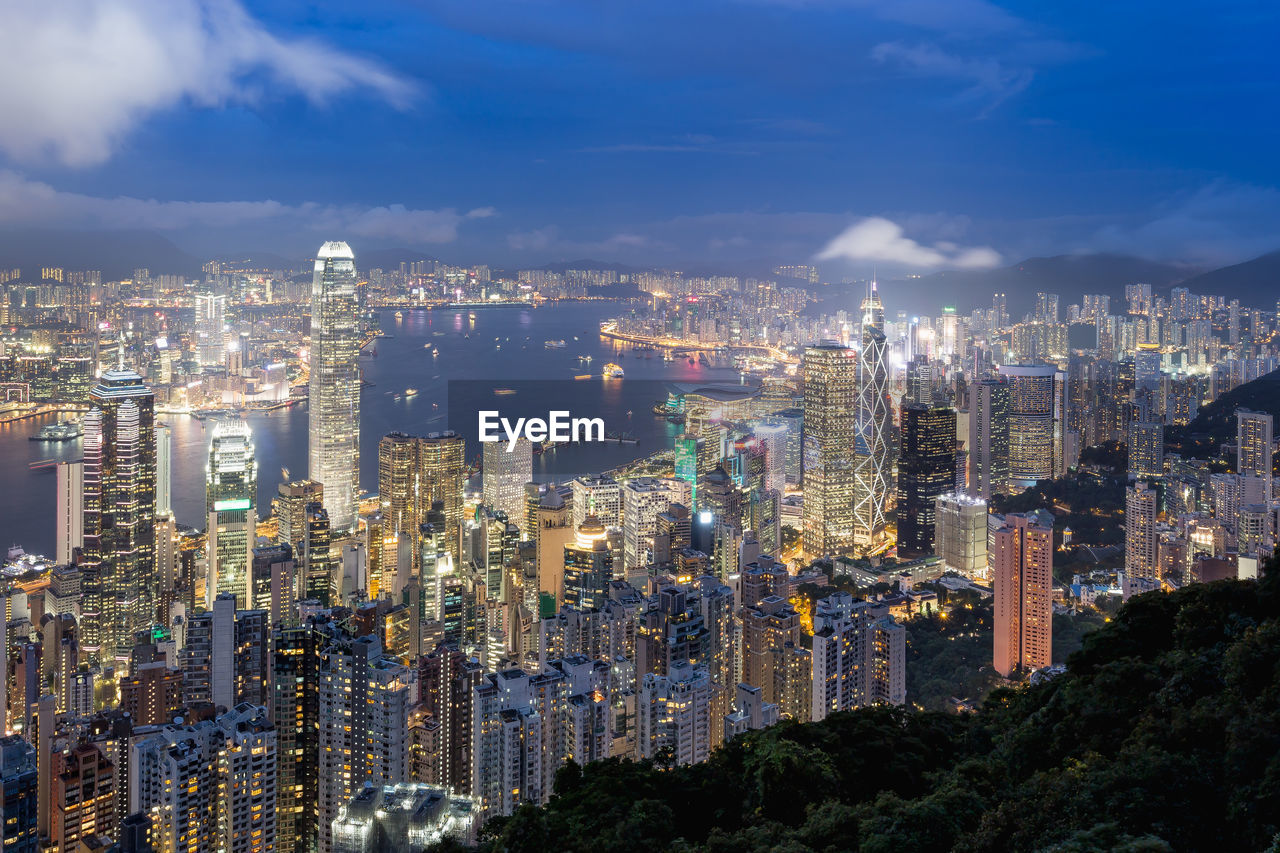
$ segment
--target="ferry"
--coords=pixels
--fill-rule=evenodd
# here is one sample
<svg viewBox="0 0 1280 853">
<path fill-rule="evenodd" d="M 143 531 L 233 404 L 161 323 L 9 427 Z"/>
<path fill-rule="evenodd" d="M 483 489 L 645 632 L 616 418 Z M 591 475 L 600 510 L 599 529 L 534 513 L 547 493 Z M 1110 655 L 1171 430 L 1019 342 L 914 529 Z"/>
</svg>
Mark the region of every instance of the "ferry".
<svg viewBox="0 0 1280 853">
<path fill-rule="evenodd" d="M 515 390 L 507 388 L 498 388 L 494 390 L 494 394 L 500 396 L 505 396 L 517 394 Z"/>
<path fill-rule="evenodd" d="M 395 319 L 399 320 L 403 319 L 403 315 L 402 311 L 398 310 L 397 310 L 394 315 Z"/>
<path fill-rule="evenodd" d="M 429 350 L 433 348 L 433 344 L 429 342 L 423 345 L 423 348 Z"/>
<path fill-rule="evenodd" d="M 405 397 L 410 397 L 414 396 L 418 394 L 418 389 L 414 388 L 407 388 L 404 393 Z"/>
<path fill-rule="evenodd" d="M 624 371 L 618 364 L 614 363 L 605 364 L 603 377 L 606 379 L 619 379 L 624 377 Z"/>
<path fill-rule="evenodd" d="M 31 441 L 62 442 L 76 439 L 83 435 L 83 428 L 80 423 L 72 421 L 64 421 L 56 424 L 52 424 L 42 427 L 37 434 L 29 437 Z"/>
<path fill-rule="evenodd" d="M 432 354 L 433 358 L 439 356 L 441 352 L 437 349 L 433 349 Z"/>
<path fill-rule="evenodd" d="M 475 320 L 477 315 L 473 312 L 469 312 L 469 316 L 468 314 L 470 320 Z"/>
<path fill-rule="evenodd" d="M 562 339 L 558 340 L 548 340 L 544 342 L 544 346 L 549 349 L 560 349 L 566 347 L 566 341 Z"/>
<path fill-rule="evenodd" d="M 592 356 L 588 354 L 578 356 L 578 360 L 580 363 L 589 364 L 592 362 Z"/>
</svg>

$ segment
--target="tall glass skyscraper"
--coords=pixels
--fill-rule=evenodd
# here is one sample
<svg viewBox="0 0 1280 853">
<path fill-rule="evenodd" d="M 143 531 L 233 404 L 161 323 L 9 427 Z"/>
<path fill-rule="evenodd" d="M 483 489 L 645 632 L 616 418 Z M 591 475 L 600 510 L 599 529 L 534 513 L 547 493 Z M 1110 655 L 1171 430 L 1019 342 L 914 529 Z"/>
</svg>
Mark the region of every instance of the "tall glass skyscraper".
<svg viewBox="0 0 1280 853">
<path fill-rule="evenodd" d="M 206 506 L 208 525 L 208 572 L 206 586 L 206 606 L 210 607 L 220 593 L 235 594 L 237 610 L 253 607 L 249 587 L 249 573 L 256 528 L 257 465 L 251 431 L 243 420 L 227 420 L 217 424 L 211 437 L 206 483 Z"/>
<path fill-rule="evenodd" d="M 885 544 L 886 532 L 885 512 L 892 481 L 891 456 L 889 446 L 892 416 L 888 392 L 887 345 L 884 330 L 884 310 L 873 281 L 869 294 L 862 303 L 862 338 L 858 361 L 858 386 L 855 469 L 854 522 L 854 542 L 860 549 L 873 550 Z"/>
<path fill-rule="evenodd" d="M 89 410 L 84 417 L 83 508 L 83 555 L 82 648 L 103 661 L 111 660 L 120 649 L 132 645 L 133 631 L 151 625 L 156 618 L 153 596 L 157 583 L 155 568 L 156 455 L 154 428 L 154 395 L 135 371 L 121 368 L 107 371 L 90 393 Z"/>
<path fill-rule="evenodd" d="M 857 360 L 855 351 L 836 343 L 823 343 L 806 349 L 802 365 L 804 392 L 803 429 L 803 493 L 802 542 L 804 553 L 810 557 L 850 553 L 854 545 L 854 468 L 857 398 Z"/>
<path fill-rule="evenodd" d="M 933 553 L 935 532 L 935 507 L 937 499 L 956 488 L 956 412 L 950 408 L 936 408 L 920 404 L 908 404 L 901 409 L 901 449 L 898 465 L 897 533 L 899 552 L 905 555 L 921 555 Z"/>
<path fill-rule="evenodd" d="M 349 531 L 356 527 L 359 483 L 360 378 L 358 364 L 360 336 L 358 299 L 354 255 L 346 242 L 326 242 L 315 259 L 312 293 L 309 400 L 309 478 L 323 485 L 325 505 L 333 531 Z"/>
</svg>

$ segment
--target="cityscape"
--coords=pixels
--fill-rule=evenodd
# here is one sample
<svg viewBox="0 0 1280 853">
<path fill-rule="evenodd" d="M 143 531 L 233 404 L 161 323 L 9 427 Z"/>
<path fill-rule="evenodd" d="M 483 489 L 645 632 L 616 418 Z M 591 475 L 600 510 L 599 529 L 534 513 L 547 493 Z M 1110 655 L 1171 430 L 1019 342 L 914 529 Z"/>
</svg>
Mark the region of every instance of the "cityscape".
<svg viewBox="0 0 1280 853">
<path fill-rule="evenodd" d="M 1027 214 L 1060 242 L 1000 230 L 989 215 L 962 222 L 878 203 L 861 214 L 771 214 L 770 237 L 719 238 L 686 244 L 706 222 L 671 208 L 681 228 L 595 238 L 531 180 L 529 203 L 567 224 L 533 229 L 517 203 L 358 209 L 328 157 L 385 158 L 379 174 L 410 167 L 382 136 L 457 133 L 467 110 L 515 109 L 484 82 L 417 82 L 391 29 L 427 20 L 381 6 L 288 26 L 254 3 L 178 0 L 167 37 L 158 11 L 108 0 L 141 35 L 204 44 L 190 63 L 210 80 L 154 102 L 120 100 L 121 128 L 67 131 L 16 95 L 23 133 L 0 131 L 0 599 L 0 724 L 0 843 L 16 853 L 437 853 L 557 850 L 1262 850 L 1280 846 L 1280 452 L 1280 247 L 1190 215 L 1206 240 L 1184 238 L 1173 225 L 1072 232 L 1075 200 Z M 827 45 L 810 18 L 964 36 L 970 59 L 887 40 L 872 48 L 874 68 L 967 78 L 956 148 L 976 142 L 1020 102 L 1053 103 L 1036 75 L 1067 74 L 1047 61 L 1016 76 L 1009 54 L 974 69 L 992 32 L 1057 45 L 1061 64 L 1096 61 L 1052 26 L 976 0 L 934 8 L 820 10 L 786 2 L 743 9 L 742 38 L 769 24 Z M 148 201 L 35 187 L 38 175 L 131 173 L 141 158 L 204 182 L 187 135 L 286 133 L 266 115 L 338 122 L 353 91 L 369 142 L 344 129 L 258 167 L 235 155 L 264 185 L 275 172 L 341 202 Z M 563 36 L 547 39 L 514 3 L 507 31 L 444 3 L 429 18 L 515 76 L 527 61 L 593 103 L 592 71 L 612 80 L 655 126 L 689 118 L 687 103 L 647 106 L 669 83 L 631 80 L 615 24 L 652 32 L 634 13 L 556 9 Z M 778 163 L 706 135 L 585 145 L 574 157 L 636 157 L 634 180 L 678 187 L 689 155 Z M 20 3 L 19 29 L 46 34 L 61 13 Z M 477 139 L 469 170 L 486 157 L 506 171 L 504 145 Z M 44 201 L 10 216 L 6 182 Z M 625 227 L 613 203 L 599 200 L 593 216 L 609 231 Z M 568 196 L 624 179 L 610 175 L 564 181 Z M 599 52 L 552 46 L 581 38 L 578 21 L 599 38 Z M 786 125 L 820 147 L 843 130 Z M 301 96 L 305 107 L 258 100 L 258 89 Z M 703 84 L 702 59 L 665 72 Z M 696 35 L 717 10 L 687 11 Z M 776 69 L 777 85 L 820 86 Z M 365 161 L 349 174 L 384 186 Z M 1171 142 L 1169 161 L 1202 169 Z M 1017 133 L 1055 133 L 1049 118 Z M 720 192 L 743 179 L 726 165 Z"/>
</svg>

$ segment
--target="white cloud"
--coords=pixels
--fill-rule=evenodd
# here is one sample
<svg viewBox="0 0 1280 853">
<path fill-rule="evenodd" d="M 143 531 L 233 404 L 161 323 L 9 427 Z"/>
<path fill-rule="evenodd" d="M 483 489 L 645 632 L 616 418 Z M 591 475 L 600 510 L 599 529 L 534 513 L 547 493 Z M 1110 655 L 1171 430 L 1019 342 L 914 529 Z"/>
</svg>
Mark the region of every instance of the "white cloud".
<svg viewBox="0 0 1280 853">
<path fill-rule="evenodd" d="M 869 217 L 855 223 L 829 242 L 817 256 L 818 260 L 844 260 L 898 264 L 914 268 L 956 267 L 961 268 L 989 268 L 1000 264 L 1001 256 L 990 247 L 961 247 L 950 241 L 941 241 L 930 246 L 922 244 L 906 236 L 903 228 L 893 221 L 880 217 Z"/>
<path fill-rule="evenodd" d="M 410 104 L 416 87 L 381 66 L 314 40 L 282 38 L 271 33 L 235 0 L 15 0 L 3 3 L 4 24 L 0 32 L 0 115 L 0 150 L 19 161 L 39 161 L 50 157 L 68 166 L 86 166 L 106 161 L 121 139 L 150 114 L 187 102 L 208 107 L 259 100 L 268 87 L 296 91 L 316 104 L 352 90 L 368 90 L 400 109 Z"/>
<path fill-rule="evenodd" d="M 401 204 L 373 207 L 321 204 L 312 202 L 290 205 L 271 200 L 218 202 L 164 201 L 123 196 L 105 198 L 58 190 L 46 183 L 30 180 L 12 171 L 0 169 L 0 225 L 69 227 L 179 231 L 192 228 L 211 229 L 275 225 L 284 230 L 305 230 L 336 234 L 351 234 L 413 245 L 446 243 L 455 240 L 462 222 L 494 215 L 494 208 L 477 208 L 465 214 L 449 207 L 436 210 L 409 208 Z"/>
</svg>

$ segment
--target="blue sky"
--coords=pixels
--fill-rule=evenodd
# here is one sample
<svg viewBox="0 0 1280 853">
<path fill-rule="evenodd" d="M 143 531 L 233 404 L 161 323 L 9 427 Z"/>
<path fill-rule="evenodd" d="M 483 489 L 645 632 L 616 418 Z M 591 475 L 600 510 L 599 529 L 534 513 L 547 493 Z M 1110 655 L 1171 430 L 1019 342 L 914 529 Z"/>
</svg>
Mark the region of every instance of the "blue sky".
<svg viewBox="0 0 1280 853">
<path fill-rule="evenodd" d="M 412 247 L 452 260 L 519 266 L 584 257 L 647 265 L 738 265 L 763 258 L 797 262 L 817 257 L 854 271 L 876 265 L 917 270 L 1010 262 L 1034 254 L 1107 250 L 1202 263 L 1230 262 L 1280 247 L 1276 34 L 1280 8 L 1260 3 L 1002 3 L 979 0 L 563 0 L 378 0 L 315 3 L 212 0 L 16 0 L 0 37 L 0 69 L 10 84 L 0 96 L 0 226 L 150 227 L 196 253 L 253 250 L 303 255 L 322 239 L 347 238 L 356 248 Z"/>
</svg>

